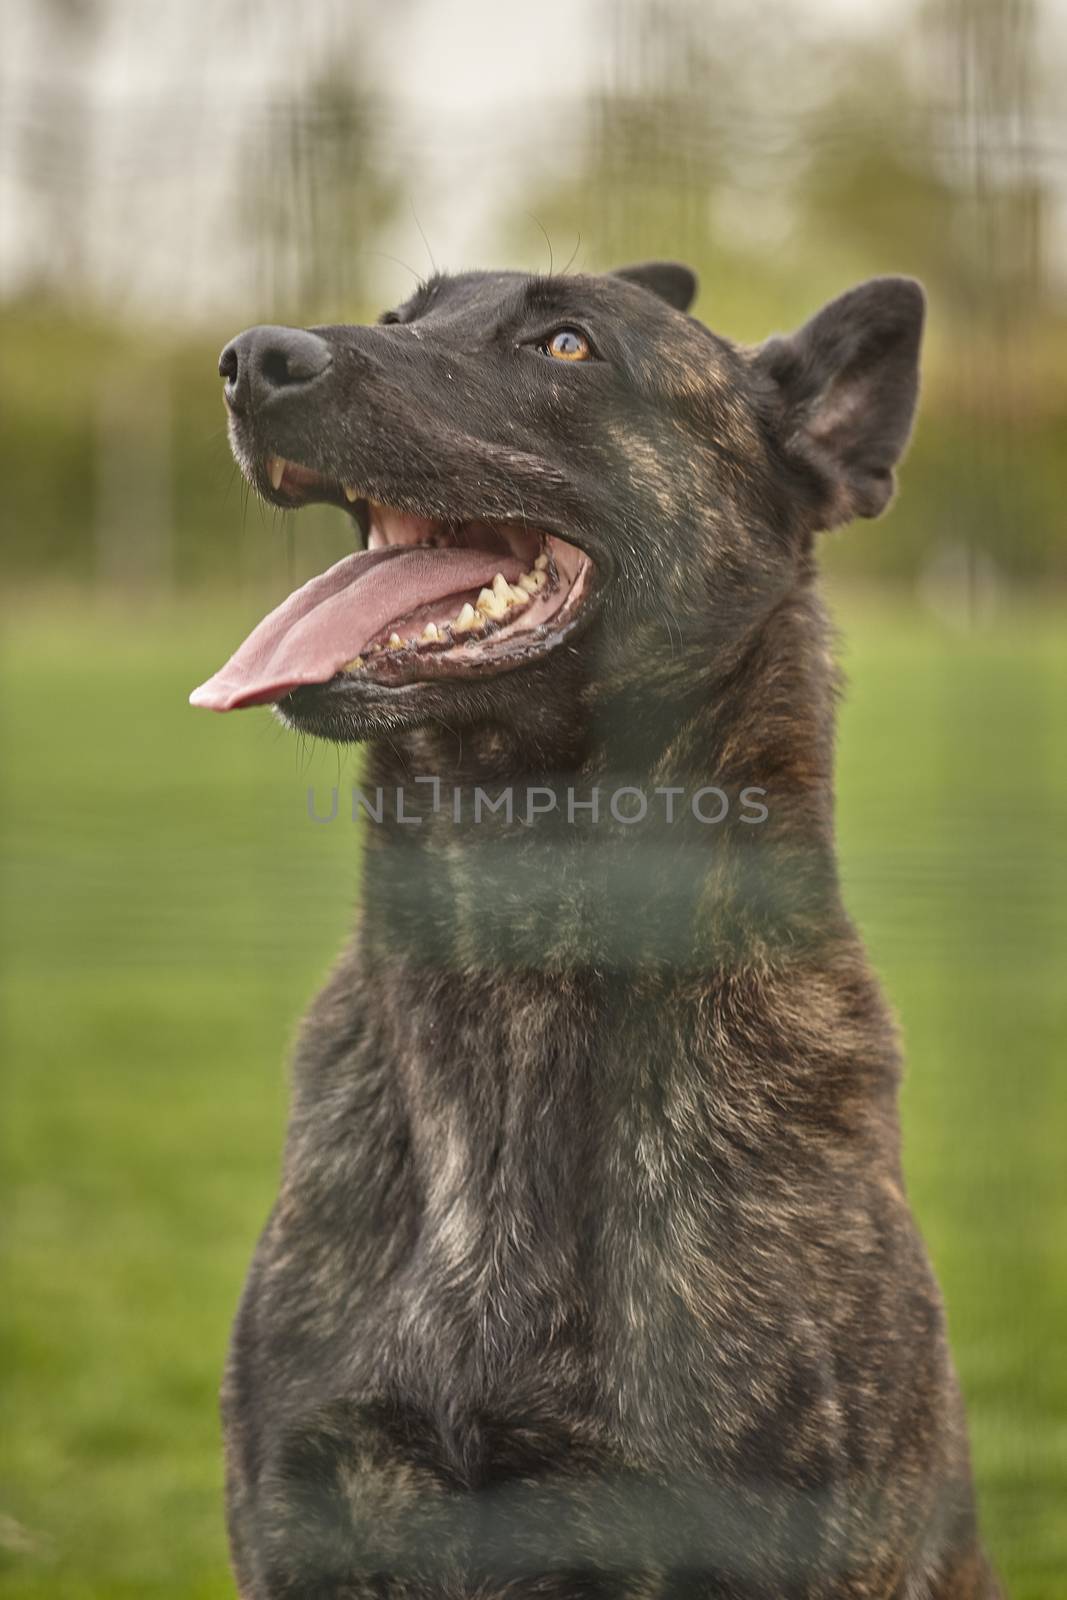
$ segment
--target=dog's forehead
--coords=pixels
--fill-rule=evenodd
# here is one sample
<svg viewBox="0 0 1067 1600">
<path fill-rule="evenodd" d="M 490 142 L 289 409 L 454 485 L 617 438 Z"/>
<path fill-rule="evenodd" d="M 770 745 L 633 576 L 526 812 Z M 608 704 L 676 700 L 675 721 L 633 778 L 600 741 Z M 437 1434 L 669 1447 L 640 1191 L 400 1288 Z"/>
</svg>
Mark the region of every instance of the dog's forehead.
<svg viewBox="0 0 1067 1600">
<path fill-rule="evenodd" d="M 624 315 L 638 303 L 655 317 L 656 313 L 671 314 L 650 293 L 611 274 L 534 274 L 513 270 L 436 274 L 425 282 L 400 306 L 383 314 L 384 320 L 409 322 L 447 317 L 449 321 L 504 321 L 528 314 L 564 315 L 596 310 Z"/>
<path fill-rule="evenodd" d="M 460 313 L 471 309 L 486 313 L 505 306 L 515 299 L 527 278 L 525 274 L 513 271 L 472 271 L 459 274 L 436 274 L 420 285 L 402 308 L 407 317 L 426 316 L 436 312 Z"/>
</svg>

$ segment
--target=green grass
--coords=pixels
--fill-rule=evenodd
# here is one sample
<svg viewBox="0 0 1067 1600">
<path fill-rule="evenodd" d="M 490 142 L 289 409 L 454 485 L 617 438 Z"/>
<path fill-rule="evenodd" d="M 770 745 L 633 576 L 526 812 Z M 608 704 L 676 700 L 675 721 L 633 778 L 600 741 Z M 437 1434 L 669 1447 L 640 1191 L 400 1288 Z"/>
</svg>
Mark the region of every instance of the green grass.
<svg viewBox="0 0 1067 1600">
<path fill-rule="evenodd" d="M 2 1335 L 9 1386 L 0 1467 L 0 1595 L 30 1600 L 228 1596 L 215 1394 L 230 1320 L 251 1246 L 272 1197 L 285 1111 L 285 1053 L 294 1024 L 340 942 L 355 890 L 355 840 L 348 824 L 314 828 L 305 817 L 305 788 L 337 781 L 337 757 L 280 735 L 266 713 L 215 719 L 186 708 L 186 690 L 226 654 L 244 620 L 191 605 L 123 614 L 69 603 L 24 606 L 8 620 L 3 703 L 6 737 L 4 1209 L 6 1256 Z M 902 1020 L 910 1058 L 904 1103 L 909 1184 L 948 1298 L 953 1340 L 967 1394 L 987 1537 L 1016 1600 L 1067 1598 L 1067 1368 L 1061 1354 L 1067 1315 L 1067 1099 L 1063 1092 L 1067 759 L 1054 734 L 1065 723 L 1067 656 L 1062 615 L 1035 607 L 968 634 L 950 633 L 910 608 L 843 595 L 837 609 L 852 686 L 840 743 L 840 825 L 847 891 Z"/>
</svg>

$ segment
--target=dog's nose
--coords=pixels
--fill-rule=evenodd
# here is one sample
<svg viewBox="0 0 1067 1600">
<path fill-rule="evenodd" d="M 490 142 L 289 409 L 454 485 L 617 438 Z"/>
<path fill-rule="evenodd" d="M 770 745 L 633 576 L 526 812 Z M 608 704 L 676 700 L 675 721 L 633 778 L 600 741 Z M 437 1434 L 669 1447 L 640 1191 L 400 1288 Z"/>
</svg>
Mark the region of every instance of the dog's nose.
<svg viewBox="0 0 1067 1600">
<path fill-rule="evenodd" d="M 219 372 L 224 381 L 224 392 L 228 404 L 236 411 L 249 405 L 260 406 L 282 394 L 311 383 L 329 368 L 332 358 L 330 346 L 320 336 L 302 329 L 264 325 L 244 331 L 226 346 L 219 357 Z"/>
</svg>

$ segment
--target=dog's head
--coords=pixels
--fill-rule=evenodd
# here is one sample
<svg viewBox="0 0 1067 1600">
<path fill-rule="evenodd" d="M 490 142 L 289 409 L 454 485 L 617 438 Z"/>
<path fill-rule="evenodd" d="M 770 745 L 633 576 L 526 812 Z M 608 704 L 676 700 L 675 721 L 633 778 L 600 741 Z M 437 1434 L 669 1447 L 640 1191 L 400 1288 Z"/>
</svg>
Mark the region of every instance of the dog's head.
<svg viewBox="0 0 1067 1600">
<path fill-rule="evenodd" d="M 438 720 L 453 728 L 491 715 L 537 719 L 547 698 L 653 683 L 664 697 L 702 683 L 799 579 L 815 532 L 885 508 L 914 413 L 924 301 L 920 287 L 908 278 L 876 278 L 832 302 L 796 333 L 750 349 L 733 345 L 687 315 L 696 280 L 682 265 L 653 263 L 602 276 L 530 276 L 508 272 L 435 277 L 375 326 L 251 329 L 228 345 L 220 360 L 234 452 L 251 485 L 272 505 L 289 508 L 326 500 L 350 514 L 366 546 L 293 594 L 256 628 L 227 664 L 191 696 L 194 704 L 221 710 L 271 702 L 293 726 L 336 739 L 357 740 Z"/>
</svg>

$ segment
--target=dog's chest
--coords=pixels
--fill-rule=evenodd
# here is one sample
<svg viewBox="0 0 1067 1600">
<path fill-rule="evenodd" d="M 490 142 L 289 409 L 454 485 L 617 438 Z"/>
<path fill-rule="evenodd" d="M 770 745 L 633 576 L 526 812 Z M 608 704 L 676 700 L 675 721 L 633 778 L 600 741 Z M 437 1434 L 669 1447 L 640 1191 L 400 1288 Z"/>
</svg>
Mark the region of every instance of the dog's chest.
<svg viewBox="0 0 1067 1600">
<path fill-rule="evenodd" d="M 406 1124 L 416 1219 L 409 1253 L 395 1281 L 399 1337 L 413 1351 L 413 1367 L 436 1370 L 444 1387 L 462 1370 L 476 1386 L 581 1382 L 636 1341 L 645 1357 L 659 1310 L 677 1301 L 667 1282 L 678 1235 L 705 1234 L 709 1261 L 717 1256 L 714 1216 L 679 1216 L 690 1203 L 684 1178 L 694 1129 L 683 1105 L 684 1054 L 692 1044 L 658 1005 L 646 1009 L 601 981 L 553 980 L 529 974 L 493 985 L 453 983 L 451 992 L 393 1009 L 389 1043 Z"/>
</svg>

